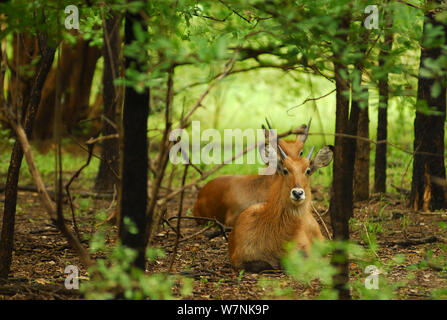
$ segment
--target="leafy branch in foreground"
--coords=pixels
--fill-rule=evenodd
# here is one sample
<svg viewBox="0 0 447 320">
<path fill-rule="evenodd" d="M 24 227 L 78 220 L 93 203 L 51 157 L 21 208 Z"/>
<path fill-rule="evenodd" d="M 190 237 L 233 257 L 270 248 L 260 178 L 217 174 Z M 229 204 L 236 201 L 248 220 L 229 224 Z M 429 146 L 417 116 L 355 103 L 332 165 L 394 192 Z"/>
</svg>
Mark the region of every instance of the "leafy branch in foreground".
<svg viewBox="0 0 447 320">
<path fill-rule="evenodd" d="M 88 281 L 81 282 L 80 290 L 86 299 L 129 299 L 133 300 L 146 299 L 162 300 L 163 299 L 175 299 L 177 295 L 184 297 L 189 296 L 192 292 L 193 279 L 177 275 L 173 276 L 165 273 L 153 273 L 149 274 L 133 265 L 138 253 L 133 249 L 118 244 L 108 248 L 105 243 L 105 235 L 102 230 L 94 234 L 90 244 L 91 253 L 100 253 L 105 254 L 105 258 L 98 259 L 88 270 L 90 277 Z M 151 261 L 156 261 L 156 259 L 165 257 L 165 251 L 155 248 L 148 248 L 146 251 L 147 258 Z M 135 226 L 129 226 L 130 232 L 135 232 Z M 174 288 L 179 287 L 178 294 L 175 294 Z"/>
</svg>

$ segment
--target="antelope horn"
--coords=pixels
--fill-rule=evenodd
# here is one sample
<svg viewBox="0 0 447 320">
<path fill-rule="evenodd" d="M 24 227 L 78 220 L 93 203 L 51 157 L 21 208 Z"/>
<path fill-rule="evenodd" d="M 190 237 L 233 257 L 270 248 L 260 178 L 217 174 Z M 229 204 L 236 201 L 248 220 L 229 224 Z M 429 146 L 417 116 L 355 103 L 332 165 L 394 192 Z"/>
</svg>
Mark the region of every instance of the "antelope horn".
<svg viewBox="0 0 447 320">
<path fill-rule="evenodd" d="M 312 147 L 307 157 L 307 158 L 310 162 L 313 153 L 314 151 L 315 146 L 312 146 Z"/>
<path fill-rule="evenodd" d="M 281 158 L 283 159 L 287 158 L 287 155 L 286 154 L 282 149 L 279 144 L 279 139 L 277 139 L 277 146 L 280 153 Z M 273 130 L 267 118 L 265 118 L 267 124 L 271 132 L 272 129 Z"/>
<path fill-rule="evenodd" d="M 280 155 L 282 159 L 286 159 L 287 157 L 287 156 L 280 146 L 279 147 L 279 143 L 277 146 L 280 153 Z"/>
<path fill-rule="evenodd" d="M 270 123 L 266 117 L 265 119 L 267 124 L 269 128 L 269 129 L 270 134 L 273 130 L 273 129 Z M 277 143 L 279 143 L 279 139 L 280 140 L 277 136 Z M 265 129 L 264 124 L 263 126 L 262 126 L 265 131 Z"/>
<path fill-rule="evenodd" d="M 265 118 L 267 124 L 270 130 L 272 130 L 272 128 L 267 118 Z"/>
<path fill-rule="evenodd" d="M 309 132 L 312 119 L 311 117 L 307 126 L 303 135 L 302 134 L 302 138 L 301 138 L 303 143 L 307 140 L 308 134 Z"/>
</svg>

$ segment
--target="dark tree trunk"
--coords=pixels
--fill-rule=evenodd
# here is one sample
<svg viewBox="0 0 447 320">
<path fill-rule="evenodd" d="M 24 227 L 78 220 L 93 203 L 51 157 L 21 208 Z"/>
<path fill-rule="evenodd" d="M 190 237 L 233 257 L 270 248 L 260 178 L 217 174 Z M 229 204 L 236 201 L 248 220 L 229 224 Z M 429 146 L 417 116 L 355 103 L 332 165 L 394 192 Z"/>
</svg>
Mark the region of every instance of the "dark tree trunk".
<svg viewBox="0 0 447 320">
<path fill-rule="evenodd" d="M 334 52 L 334 71 L 336 82 L 336 130 L 333 172 L 333 177 L 332 192 L 330 204 L 331 223 L 333 230 L 333 238 L 336 240 L 349 240 L 349 220 L 353 214 L 353 181 L 356 140 L 341 136 L 344 134 L 355 135 L 357 130 L 359 111 L 355 104 L 352 105 L 351 112 L 349 112 L 349 99 L 347 94 L 350 90 L 350 86 L 347 80 L 342 78 L 342 74 L 349 74 L 348 68 L 340 60 L 339 52 Z M 347 286 L 349 279 L 349 266 L 347 253 L 341 250 L 334 252 L 334 257 L 332 264 L 336 267 L 338 271 L 334 278 L 334 286 L 338 293 L 339 299 L 350 299 L 350 294 Z M 344 19 L 339 28 L 347 30 L 350 24 L 350 17 Z M 339 36 L 342 42 L 347 43 L 347 35 L 344 34 Z"/>
<path fill-rule="evenodd" d="M 148 148 L 147 135 L 147 124 L 149 109 L 149 89 L 145 89 L 140 94 L 132 86 L 126 86 L 125 93 L 123 115 L 123 139 L 124 145 L 122 171 L 122 182 L 120 228 L 119 235 L 123 245 L 138 251 L 138 255 L 134 264 L 137 268 L 145 270 L 146 228 L 146 210 L 148 194 L 147 193 Z M 135 35 L 133 29 L 133 23 L 139 23 L 143 25 L 144 21 L 140 15 L 134 14 L 127 12 L 125 18 L 125 45 L 130 45 L 135 39 Z M 126 71 L 131 65 L 140 72 L 143 72 L 141 64 L 135 58 L 125 57 L 125 65 Z M 126 221 L 130 221 L 137 228 L 137 232 L 130 232 L 129 228 Z"/>
<path fill-rule="evenodd" d="M 386 74 L 385 78 L 378 80 L 379 100 L 377 136 L 377 141 L 387 141 L 387 117 L 389 93 L 388 82 L 388 74 Z M 386 172 L 387 160 L 386 156 L 387 152 L 387 143 L 378 143 L 376 146 L 374 173 L 374 193 L 386 193 Z M 384 43 L 379 55 L 379 65 L 382 69 L 386 62 L 389 52 L 392 47 L 393 35 L 390 31 L 386 31 Z"/>
<path fill-rule="evenodd" d="M 5 278 L 9 275 L 12 257 L 15 218 L 17 198 L 17 188 L 21 164 L 23 157 L 23 151 L 19 141 L 15 141 L 8 170 L 6 185 L 3 219 L 0 241 L 0 277 Z M 41 49 L 42 55 L 36 71 L 27 106 L 22 110 L 22 114 L 25 114 L 24 127 L 26 134 L 30 137 L 37 110 L 41 97 L 42 89 L 46 78 L 49 72 L 54 59 L 55 49 L 47 46 L 45 40 L 41 40 L 42 47 Z"/>
<path fill-rule="evenodd" d="M 445 75 L 436 79 L 432 78 L 425 78 L 419 71 L 418 82 L 418 90 L 416 115 L 414 123 L 414 152 L 415 150 L 413 169 L 412 184 L 410 200 L 414 210 L 421 210 L 426 211 L 446 208 L 445 182 L 446 178 L 444 158 L 444 128 L 446 117 L 446 79 Z M 425 60 L 429 58 L 435 60 L 441 55 L 442 50 L 440 45 L 429 47 L 421 46 L 420 71 L 424 64 Z M 437 26 L 442 26 L 444 31 L 444 38 L 447 31 L 446 25 L 442 24 L 435 19 L 433 13 L 430 12 L 426 14 L 423 31 L 423 40 L 426 35 L 426 29 L 427 23 Z M 431 90 L 436 81 L 439 83 L 441 88 L 437 97 L 431 96 Z M 427 113 L 424 107 L 424 104 L 437 113 L 433 114 Z"/>
<path fill-rule="evenodd" d="M 119 96 L 118 88 L 115 86 L 114 81 L 119 75 L 119 56 L 121 43 L 119 34 L 120 26 L 120 19 L 115 16 L 105 19 L 105 29 L 103 35 L 104 42 L 103 51 L 104 62 L 102 83 L 103 81 L 103 111 L 104 117 L 110 120 L 117 126 L 119 120 L 117 116 L 117 109 L 120 105 L 121 100 Z M 113 188 L 117 181 L 116 175 L 119 174 L 119 139 L 107 139 L 102 142 L 101 156 L 101 160 L 95 183 L 95 188 L 98 192 L 105 191 L 113 191 Z M 112 126 L 109 122 L 103 118 L 101 135 L 106 136 L 118 133 L 117 129 Z"/>
<path fill-rule="evenodd" d="M 354 174 L 354 201 L 358 201 L 367 200 L 369 197 L 369 177 L 370 155 L 370 142 L 362 140 L 357 140 Z M 356 135 L 369 139 L 369 128 L 368 101 L 367 97 L 368 89 L 365 85 L 362 89 L 362 98 L 365 94 L 366 99 L 362 101 L 363 105 L 359 112 L 358 130 Z M 354 108 L 358 108 L 359 101 L 353 99 L 351 104 L 357 104 Z"/>
</svg>

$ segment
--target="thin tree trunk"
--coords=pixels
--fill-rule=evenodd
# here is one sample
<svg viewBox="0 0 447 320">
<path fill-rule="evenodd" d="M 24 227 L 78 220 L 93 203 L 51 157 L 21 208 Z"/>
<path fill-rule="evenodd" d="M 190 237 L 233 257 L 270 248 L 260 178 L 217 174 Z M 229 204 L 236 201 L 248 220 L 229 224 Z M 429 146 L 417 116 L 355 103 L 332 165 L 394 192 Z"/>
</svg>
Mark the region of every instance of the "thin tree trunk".
<svg viewBox="0 0 447 320">
<path fill-rule="evenodd" d="M 17 188 L 20 169 L 23 156 L 23 151 L 19 141 L 15 141 L 8 170 L 6 185 L 2 230 L 0 240 L 0 277 L 5 278 L 8 276 L 12 260 L 12 256 L 15 218 L 17 199 Z M 27 137 L 31 135 L 34 121 L 41 96 L 43 85 L 52 65 L 54 58 L 55 49 L 48 47 L 45 40 L 40 41 L 42 55 L 38 65 L 30 95 L 29 101 L 25 109 L 22 113 L 26 112 L 24 123 L 24 127 Z"/>
<path fill-rule="evenodd" d="M 377 141 L 387 141 L 387 118 L 389 94 L 388 73 L 386 76 L 378 81 L 379 101 L 377 135 Z M 376 145 L 374 172 L 374 193 L 386 193 L 386 172 L 387 160 L 386 156 L 387 152 L 387 143 L 380 143 Z M 389 30 L 385 32 L 385 39 L 379 55 L 379 66 L 383 68 L 389 55 L 389 52 L 392 48 L 393 36 L 392 32 Z"/>
<path fill-rule="evenodd" d="M 147 195 L 148 161 L 147 123 L 149 110 L 149 89 L 145 89 L 140 93 L 135 90 L 132 86 L 125 87 L 125 95 L 123 115 L 123 136 L 124 146 L 122 170 L 122 183 L 120 225 L 119 236 L 124 246 L 137 250 L 138 255 L 134 263 L 135 267 L 145 270 L 145 251 L 147 242 L 146 237 L 146 212 L 148 193 Z M 135 40 L 135 36 L 133 26 L 135 22 L 144 25 L 144 20 L 140 15 L 127 12 L 125 18 L 125 45 L 129 45 Z M 143 72 L 141 63 L 136 59 L 127 57 L 125 59 L 125 67 L 127 71 L 131 65 L 136 68 L 138 72 Z M 130 222 L 137 228 L 136 232 L 131 232 L 128 223 Z"/>
<path fill-rule="evenodd" d="M 331 220 L 334 240 L 349 240 L 349 220 L 353 215 L 353 182 L 356 141 L 355 139 L 348 139 L 338 135 L 335 138 L 335 145 L 333 169 L 333 180 L 330 207 Z M 334 72 L 336 83 L 336 121 L 335 130 L 337 134 L 343 134 L 356 135 L 359 115 L 359 107 L 353 103 L 349 113 L 349 99 L 346 93 L 350 93 L 350 85 L 347 79 L 343 78 L 342 74 L 349 74 L 348 67 L 341 61 L 340 48 L 334 51 Z M 337 273 L 333 276 L 334 288 L 337 290 L 339 299 L 350 299 L 350 294 L 348 286 L 349 280 L 349 270 L 348 253 L 341 249 L 335 251 L 333 255 L 332 263 L 337 269 Z M 347 30 L 350 25 L 351 13 L 347 13 L 339 26 L 341 30 Z M 344 43 L 348 42 L 347 34 L 339 34 L 340 42 Z"/>
<path fill-rule="evenodd" d="M 107 119 L 113 122 L 116 126 L 120 120 L 117 116 L 117 109 L 120 105 L 121 100 L 119 94 L 118 88 L 114 84 L 115 79 L 118 77 L 120 64 L 119 59 L 120 45 L 121 43 L 119 35 L 120 25 L 120 20 L 117 16 L 113 16 L 104 20 L 104 25 L 105 29 L 103 33 L 104 42 L 103 51 L 104 62 L 103 75 L 103 111 L 104 117 L 102 123 L 102 135 L 106 136 L 117 133 L 117 130 Z M 113 188 L 117 181 L 116 175 L 119 174 L 119 143 L 118 139 L 107 139 L 102 142 L 101 157 L 104 161 L 101 161 L 95 183 L 95 187 L 96 191 L 113 191 Z"/>
<path fill-rule="evenodd" d="M 357 139 L 356 154 L 354 172 L 354 201 L 358 201 L 367 200 L 369 197 L 369 177 L 370 155 L 370 142 Z M 369 138 L 369 129 L 368 100 L 366 97 L 366 101 L 363 101 L 364 106 L 359 109 L 358 131 L 357 135 L 361 137 Z M 365 86 L 362 87 L 362 97 L 368 94 L 368 88 Z M 358 104 L 359 102 L 353 99 L 352 104 Z"/>
<path fill-rule="evenodd" d="M 30 91 L 32 87 L 34 78 L 35 67 L 32 66 L 32 61 L 39 55 L 37 37 L 24 33 L 19 33 L 13 35 L 12 43 L 13 51 L 10 68 L 12 68 L 8 86 L 8 104 L 22 112 L 23 119 L 25 115 L 24 113 L 30 97 Z M 6 116 L 5 119 L 7 128 L 9 124 Z"/>
<path fill-rule="evenodd" d="M 419 70 L 418 83 L 418 89 L 416 115 L 414 123 L 414 151 L 415 151 L 413 168 L 412 185 L 410 198 L 412 209 L 426 211 L 446 208 L 446 204 L 445 186 L 446 176 L 444 158 L 444 128 L 446 117 L 446 78 L 445 74 L 437 79 L 424 77 Z M 424 47 L 422 44 L 420 63 L 420 71 L 426 59 L 431 59 L 435 60 L 442 54 L 442 50 L 441 46 L 431 47 Z M 446 25 L 439 22 L 434 18 L 433 12 L 428 12 L 424 23 L 422 43 L 426 35 L 427 25 L 429 23 L 434 26 L 442 26 L 444 31 L 444 38 L 447 31 Z M 441 86 L 437 97 L 433 97 L 431 94 L 432 89 L 436 82 Z M 427 108 L 422 107 L 425 105 L 438 113 L 434 114 L 427 113 Z"/>
</svg>

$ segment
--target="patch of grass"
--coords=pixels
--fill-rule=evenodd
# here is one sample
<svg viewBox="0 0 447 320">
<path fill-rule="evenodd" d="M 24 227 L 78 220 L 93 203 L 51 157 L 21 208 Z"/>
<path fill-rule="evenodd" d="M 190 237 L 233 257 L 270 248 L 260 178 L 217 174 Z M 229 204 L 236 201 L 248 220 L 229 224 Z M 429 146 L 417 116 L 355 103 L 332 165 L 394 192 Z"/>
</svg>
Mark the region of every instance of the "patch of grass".
<svg viewBox="0 0 447 320">
<path fill-rule="evenodd" d="M 55 157 L 53 152 L 49 152 L 44 154 L 32 147 L 33 156 L 37 167 L 45 182 L 48 188 L 54 188 L 54 183 Z M 75 154 L 67 152 L 64 152 L 62 157 L 64 176 L 64 183 L 67 183 L 72 174 L 80 168 L 87 161 L 87 153 L 81 152 Z M 93 157 L 89 166 L 84 169 L 78 179 L 82 182 L 82 186 L 87 189 L 93 186 L 95 176 L 99 167 L 99 159 Z M 8 145 L 2 144 L 0 147 L 0 175 L 6 175 L 8 171 L 12 147 Z M 29 172 L 28 166 L 25 160 L 23 158 L 20 173 L 20 184 L 35 184 Z"/>
</svg>

